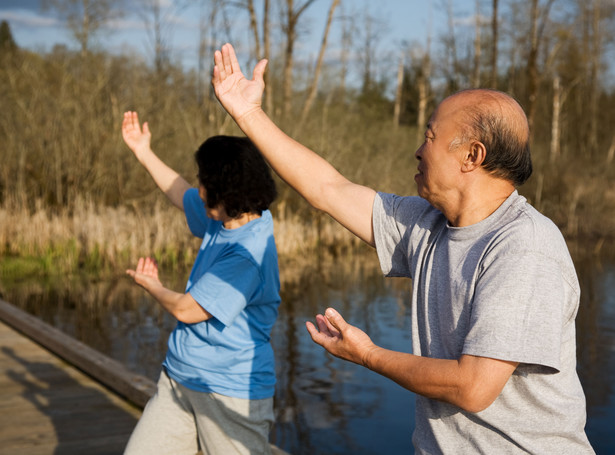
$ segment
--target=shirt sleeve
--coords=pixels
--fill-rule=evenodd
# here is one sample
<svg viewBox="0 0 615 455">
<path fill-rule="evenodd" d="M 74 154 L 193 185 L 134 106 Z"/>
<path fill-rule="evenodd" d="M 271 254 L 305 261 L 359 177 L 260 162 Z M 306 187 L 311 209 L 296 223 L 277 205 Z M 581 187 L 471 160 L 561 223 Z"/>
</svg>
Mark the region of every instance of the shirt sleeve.
<svg viewBox="0 0 615 455">
<path fill-rule="evenodd" d="M 560 352 L 562 341 L 562 328 L 565 321 L 564 304 L 567 298 L 567 286 L 557 261 L 541 253 L 521 250 L 498 257 L 484 269 L 477 281 L 471 311 L 469 331 L 463 347 L 463 354 L 474 355 L 524 363 L 542 365 L 560 371 Z"/>
<path fill-rule="evenodd" d="M 425 199 L 415 196 L 405 197 L 384 193 L 378 193 L 373 205 L 372 219 L 376 249 L 383 274 L 388 277 L 412 277 L 412 265 L 410 261 L 412 254 L 413 244 L 420 243 L 421 239 L 429 233 L 438 213 Z"/>
<path fill-rule="evenodd" d="M 190 188 L 184 193 L 183 200 L 183 206 L 188 226 L 193 235 L 199 238 L 203 238 L 208 228 L 211 221 L 207 216 L 204 203 L 200 197 L 197 188 Z"/>
<path fill-rule="evenodd" d="M 189 292 L 194 299 L 210 314 L 226 326 L 231 325 L 235 319 L 241 312 L 255 297 L 262 288 L 262 282 L 258 268 L 252 260 L 240 254 L 227 254 L 219 260 L 193 285 Z"/>
</svg>

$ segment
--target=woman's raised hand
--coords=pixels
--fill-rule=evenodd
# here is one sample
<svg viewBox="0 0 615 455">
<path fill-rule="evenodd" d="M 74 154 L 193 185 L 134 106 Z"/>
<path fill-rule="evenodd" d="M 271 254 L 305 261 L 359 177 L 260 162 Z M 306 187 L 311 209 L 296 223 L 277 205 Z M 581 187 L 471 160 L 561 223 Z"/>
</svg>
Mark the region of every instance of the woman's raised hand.
<svg viewBox="0 0 615 455">
<path fill-rule="evenodd" d="M 143 152 L 150 150 L 151 134 L 147 122 L 143 123 L 143 130 L 140 125 L 137 112 L 128 111 L 124 113 L 124 117 L 122 125 L 122 135 L 125 142 L 130 149 L 131 149 L 138 159 Z"/>
</svg>

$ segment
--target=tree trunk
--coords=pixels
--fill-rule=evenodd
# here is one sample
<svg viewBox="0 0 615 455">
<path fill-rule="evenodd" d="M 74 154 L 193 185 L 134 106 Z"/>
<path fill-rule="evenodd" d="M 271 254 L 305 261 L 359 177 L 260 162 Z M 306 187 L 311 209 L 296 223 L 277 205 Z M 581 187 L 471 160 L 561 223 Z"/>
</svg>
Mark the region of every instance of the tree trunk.
<svg viewBox="0 0 615 455">
<path fill-rule="evenodd" d="M 428 100 L 428 82 L 430 78 L 431 71 L 430 50 L 430 45 L 428 40 L 428 48 L 422 60 L 421 74 L 417 81 L 418 97 L 417 130 L 417 146 L 422 143 L 426 125 L 426 115 Z"/>
<path fill-rule="evenodd" d="M 402 93 L 404 74 L 404 57 L 403 52 L 400 57 L 399 66 L 398 64 L 397 80 L 396 93 L 394 107 L 393 124 L 394 128 L 398 128 L 399 124 L 401 107 L 402 97 Z"/>
<path fill-rule="evenodd" d="M 312 105 L 317 93 L 319 79 L 322 68 L 322 65 L 327 44 L 327 41 L 329 32 L 335 10 L 341 0 L 333 0 L 329 10 L 327 21 L 321 44 L 312 82 L 308 91 L 308 95 L 301 115 L 300 124 L 303 124 Z"/>
<path fill-rule="evenodd" d="M 599 85 L 599 77 L 602 42 L 600 20 L 601 4 L 600 0 L 594 0 L 592 3 L 592 20 L 591 24 L 592 32 L 592 48 L 590 60 L 590 76 L 589 119 L 589 139 L 590 153 L 595 154 L 598 149 L 598 101 L 600 88 Z"/>
<path fill-rule="evenodd" d="M 480 65 L 481 55 L 481 31 L 480 8 L 480 1 L 476 0 L 476 9 L 475 13 L 476 17 L 475 24 L 474 54 L 474 58 L 473 73 L 472 77 L 471 86 L 476 88 L 480 86 L 480 73 L 481 69 Z"/>
<path fill-rule="evenodd" d="M 300 7 L 295 12 L 294 7 L 294 0 L 286 0 L 286 22 L 285 26 L 286 36 L 286 43 L 283 76 L 283 115 L 285 119 L 290 115 L 293 81 L 293 73 L 294 46 L 297 36 L 296 26 L 301 15 L 315 0 L 308 0 Z"/>
<path fill-rule="evenodd" d="M 296 36 L 294 20 L 291 13 L 289 13 L 288 20 L 287 40 L 285 50 L 285 56 L 283 74 L 283 100 L 282 104 L 283 108 L 283 114 L 284 118 L 288 118 L 291 108 L 292 84 L 293 57 L 294 43 Z M 292 5 L 292 0 L 286 0 L 289 4 L 289 12 Z"/>
<path fill-rule="evenodd" d="M 527 66 L 528 80 L 528 120 L 530 132 L 530 143 L 534 136 L 534 125 L 536 106 L 536 100 L 538 88 L 538 73 L 537 66 L 538 44 L 538 0 L 531 0 L 530 21 L 531 19 L 530 38 L 530 49 Z"/>
<path fill-rule="evenodd" d="M 250 18 L 250 28 L 253 35 L 255 59 L 257 62 L 262 58 L 261 53 L 259 32 L 258 30 L 257 19 L 253 0 L 248 0 L 246 5 Z"/>
<path fill-rule="evenodd" d="M 351 28 L 348 23 L 350 19 L 344 18 L 342 25 L 341 47 L 340 64 L 340 76 L 339 91 L 343 97 L 345 97 L 346 87 L 346 79 L 348 70 L 349 52 L 352 45 L 352 35 Z"/>
<path fill-rule="evenodd" d="M 456 40 L 454 25 L 454 14 L 451 0 L 448 0 L 446 4 L 446 9 L 448 25 L 448 36 L 446 40 L 447 55 L 449 60 L 448 65 L 452 69 L 453 73 L 449 75 L 449 83 L 451 86 L 452 91 L 457 91 L 460 87 L 460 83 L 459 64 L 457 55 Z"/>
<path fill-rule="evenodd" d="M 539 0 L 532 0 L 530 14 L 531 18 L 530 41 L 530 52 L 528 58 L 527 70 L 528 74 L 528 120 L 530 131 L 530 143 L 534 137 L 536 110 L 536 104 L 540 80 L 540 76 L 538 70 L 538 57 L 539 47 L 542 40 L 545 25 L 549 16 L 549 12 L 554 0 L 547 0 L 542 15 L 539 9 Z"/>
<path fill-rule="evenodd" d="M 79 39 L 81 47 L 81 55 L 84 59 L 88 52 L 88 48 L 90 33 L 90 25 L 89 4 L 89 0 L 82 0 L 83 11 L 81 29 L 79 35 Z"/>
<path fill-rule="evenodd" d="M 606 162 L 606 166 L 607 168 L 611 166 L 615 157 L 615 134 L 612 139 L 612 141 L 607 153 Z"/>
<path fill-rule="evenodd" d="M 269 0 L 264 0 L 263 9 L 263 36 L 264 58 L 270 61 L 271 48 L 270 37 L 270 17 L 269 19 L 270 5 Z M 273 105 L 273 88 L 271 82 L 271 70 L 269 66 L 264 75 L 265 89 L 264 108 L 267 112 L 271 110 Z"/>
<path fill-rule="evenodd" d="M 491 76 L 490 78 L 491 88 L 497 89 L 498 83 L 498 67 L 497 63 L 498 57 L 498 0 L 493 0 L 492 5 L 492 41 L 491 64 Z"/>
<path fill-rule="evenodd" d="M 553 80 L 552 124 L 551 127 L 551 139 L 549 160 L 552 165 L 559 159 L 560 151 L 560 125 L 561 101 L 562 90 L 559 76 L 555 76 Z"/>
</svg>

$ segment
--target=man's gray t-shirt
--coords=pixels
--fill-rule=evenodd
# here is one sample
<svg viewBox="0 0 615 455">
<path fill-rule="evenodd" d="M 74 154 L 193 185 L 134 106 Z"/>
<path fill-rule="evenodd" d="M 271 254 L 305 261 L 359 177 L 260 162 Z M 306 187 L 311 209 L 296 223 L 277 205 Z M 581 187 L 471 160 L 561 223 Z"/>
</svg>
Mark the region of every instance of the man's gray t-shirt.
<svg viewBox="0 0 615 455">
<path fill-rule="evenodd" d="M 516 190 L 491 216 L 476 224 L 461 228 L 451 227 L 441 212 L 420 197 L 401 197 L 379 192 L 373 210 L 373 223 L 376 246 L 383 273 L 388 277 L 412 277 L 412 337 L 414 354 L 438 359 L 457 359 L 463 354 L 520 362 L 496 401 L 484 411 L 472 414 L 450 404 L 416 395 L 416 425 L 413 441 L 418 454 L 464 454 L 473 453 L 496 454 L 521 453 L 548 454 L 577 454 L 593 453 L 584 431 L 586 414 L 584 395 L 576 371 L 575 319 L 578 307 L 580 290 L 574 267 L 561 233 L 551 221 L 538 213 Z"/>
</svg>

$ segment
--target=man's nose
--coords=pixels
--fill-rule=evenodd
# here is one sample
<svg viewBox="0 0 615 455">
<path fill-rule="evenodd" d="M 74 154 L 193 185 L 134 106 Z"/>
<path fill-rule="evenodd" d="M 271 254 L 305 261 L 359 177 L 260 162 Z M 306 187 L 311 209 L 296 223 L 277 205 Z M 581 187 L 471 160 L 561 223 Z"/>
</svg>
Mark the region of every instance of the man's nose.
<svg viewBox="0 0 615 455">
<path fill-rule="evenodd" d="M 424 145 L 423 143 L 415 152 L 414 155 L 417 160 L 421 160 L 422 158 L 422 152 Z"/>
</svg>

